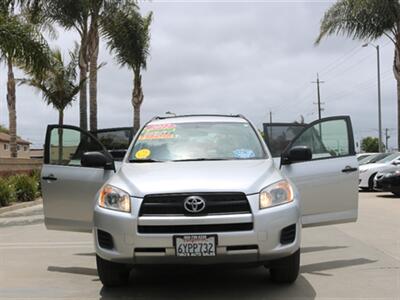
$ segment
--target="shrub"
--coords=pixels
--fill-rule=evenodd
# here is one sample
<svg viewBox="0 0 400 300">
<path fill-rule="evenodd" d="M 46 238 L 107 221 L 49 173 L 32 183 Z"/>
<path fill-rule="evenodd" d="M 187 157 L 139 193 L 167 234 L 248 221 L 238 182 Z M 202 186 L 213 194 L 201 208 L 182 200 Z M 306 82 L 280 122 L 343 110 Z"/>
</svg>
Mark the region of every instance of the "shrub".
<svg viewBox="0 0 400 300">
<path fill-rule="evenodd" d="M 37 169 L 31 171 L 30 175 L 35 181 L 37 185 L 37 196 L 40 197 L 41 195 L 41 170 Z"/>
<path fill-rule="evenodd" d="M 16 199 L 18 201 L 26 202 L 27 201 L 33 201 L 36 197 L 38 186 L 37 182 L 34 178 L 27 175 L 15 175 L 17 176 L 13 176 L 10 180 L 14 186 Z"/>
<path fill-rule="evenodd" d="M 13 186 L 8 179 L 2 178 L 0 178 L 0 207 L 2 206 L 6 206 L 11 202 L 14 200 L 14 191 Z"/>
</svg>

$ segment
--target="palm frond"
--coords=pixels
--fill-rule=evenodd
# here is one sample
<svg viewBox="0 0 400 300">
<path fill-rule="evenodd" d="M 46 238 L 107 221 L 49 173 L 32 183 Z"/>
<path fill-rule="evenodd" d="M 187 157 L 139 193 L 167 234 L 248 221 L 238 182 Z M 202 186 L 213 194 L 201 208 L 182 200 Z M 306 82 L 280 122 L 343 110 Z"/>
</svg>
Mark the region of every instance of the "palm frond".
<svg viewBox="0 0 400 300">
<path fill-rule="evenodd" d="M 150 26 L 152 19 L 152 13 L 143 18 L 137 9 L 132 8 L 129 10 L 123 10 L 117 9 L 109 13 L 102 16 L 101 20 L 102 30 L 101 32 L 107 41 L 107 45 L 111 52 L 115 53 L 116 61 L 122 66 L 127 65 L 130 69 L 146 68 L 150 45 Z"/>
<path fill-rule="evenodd" d="M 48 67 L 49 59 L 49 50 L 47 42 L 41 34 L 36 29 L 33 25 L 22 22 L 17 16 L 4 16 L 0 15 L 0 54 L 11 59 L 21 67 L 28 70 L 39 73 Z"/>
<path fill-rule="evenodd" d="M 51 52 L 51 64 L 44 74 L 33 74 L 30 78 L 19 80 L 19 84 L 23 84 L 31 86 L 42 92 L 43 98 L 48 105 L 52 105 L 56 110 L 63 111 L 68 106 L 72 104 L 80 90 L 84 81 L 77 82 L 77 73 L 76 71 L 78 63 L 76 57 L 78 56 L 76 47 L 75 50 L 69 53 L 70 61 L 66 64 L 60 50 L 56 49 Z"/>
<path fill-rule="evenodd" d="M 396 0 L 339 0 L 326 12 L 321 22 L 320 33 L 315 42 L 317 44 L 326 36 L 335 34 L 338 35 L 345 35 L 354 39 L 369 40 L 373 40 L 378 38 L 385 34 L 390 34 L 400 20 L 400 3 Z"/>
</svg>

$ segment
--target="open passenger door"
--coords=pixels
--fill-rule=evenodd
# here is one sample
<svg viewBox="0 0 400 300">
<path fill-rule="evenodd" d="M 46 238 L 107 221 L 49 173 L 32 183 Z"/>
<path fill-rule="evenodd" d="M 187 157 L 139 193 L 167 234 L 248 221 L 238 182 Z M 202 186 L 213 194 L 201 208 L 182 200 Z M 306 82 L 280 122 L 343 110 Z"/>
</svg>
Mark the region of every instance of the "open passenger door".
<svg viewBox="0 0 400 300">
<path fill-rule="evenodd" d="M 294 138 L 282 154 L 281 161 L 281 171 L 293 181 L 300 192 L 302 211 L 302 222 L 304 226 L 313 226 L 356 221 L 358 208 L 358 163 L 355 154 L 354 142 L 350 116 L 339 116 L 318 120 L 310 124 L 299 134 Z M 291 148 L 304 146 L 310 149 L 312 153 L 311 161 L 291 162 L 288 156 Z"/>
<path fill-rule="evenodd" d="M 44 164 L 42 170 L 42 188 L 45 224 L 48 229 L 86 232 L 90 232 L 92 228 L 93 211 L 96 199 L 95 198 L 97 192 L 109 177 L 114 174 L 114 170 L 107 170 L 103 168 L 85 167 L 81 165 L 81 159 L 84 153 L 92 151 L 97 151 L 102 152 L 113 164 L 113 158 L 109 152 L 95 136 L 77 127 L 65 125 L 61 127 L 57 125 L 49 125 L 46 134 Z"/>
</svg>

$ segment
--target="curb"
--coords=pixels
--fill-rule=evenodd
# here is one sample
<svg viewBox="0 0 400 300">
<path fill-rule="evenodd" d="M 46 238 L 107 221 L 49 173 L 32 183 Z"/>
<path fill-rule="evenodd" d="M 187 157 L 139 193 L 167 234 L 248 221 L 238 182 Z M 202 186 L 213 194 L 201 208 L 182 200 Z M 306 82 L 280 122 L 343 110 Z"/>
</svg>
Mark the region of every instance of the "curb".
<svg viewBox="0 0 400 300">
<path fill-rule="evenodd" d="M 25 202 L 13 204 L 9 206 L 4 207 L 0 207 L 0 214 L 16 210 L 33 206 L 37 205 L 42 204 L 43 201 L 42 198 L 38 198 L 38 199 L 29 202 Z"/>
</svg>

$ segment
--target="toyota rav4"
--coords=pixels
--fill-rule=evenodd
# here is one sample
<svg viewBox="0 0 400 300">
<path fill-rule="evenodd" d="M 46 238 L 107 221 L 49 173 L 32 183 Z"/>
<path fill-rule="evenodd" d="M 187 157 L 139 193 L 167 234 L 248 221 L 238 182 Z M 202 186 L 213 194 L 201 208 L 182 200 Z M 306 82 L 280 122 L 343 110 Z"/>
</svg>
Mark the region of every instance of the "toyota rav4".
<svg viewBox="0 0 400 300">
<path fill-rule="evenodd" d="M 44 165 L 42 171 L 42 186 L 44 203 L 45 223 L 48 229 L 87 232 L 93 232 L 99 278 L 106 287 L 127 284 L 130 269 L 135 266 L 149 264 L 217 264 L 246 263 L 266 266 L 273 281 L 287 283 L 294 282 L 299 274 L 301 230 L 302 226 L 314 226 L 355 221 L 357 217 L 358 164 L 356 159 L 350 118 L 345 116 L 322 119 L 304 127 L 290 142 L 278 157 L 272 157 L 266 144 L 254 126 L 242 116 L 195 115 L 197 116 L 157 117 L 148 122 L 132 139 L 130 128 L 86 132 L 74 126 L 49 125 L 46 136 Z"/>
</svg>

